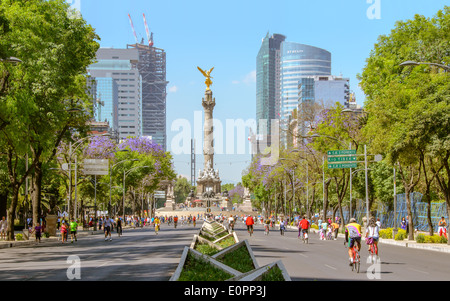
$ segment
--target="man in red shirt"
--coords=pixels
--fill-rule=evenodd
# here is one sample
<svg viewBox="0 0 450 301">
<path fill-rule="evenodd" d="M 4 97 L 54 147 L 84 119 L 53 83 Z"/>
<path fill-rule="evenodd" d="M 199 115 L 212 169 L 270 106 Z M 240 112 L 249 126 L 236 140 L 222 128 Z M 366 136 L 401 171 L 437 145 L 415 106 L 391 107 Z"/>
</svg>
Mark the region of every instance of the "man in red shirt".
<svg viewBox="0 0 450 301">
<path fill-rule="evenodd" d="M 246 223 L 248 232 L 249 232 L 251 236 L 253 232 L 253 227 L 254 221 L 252 216 L 250 214 L 246 219 Z"/>
<path fill-rule="evenodd" d="M 300 234 L 307 233 L 310 226 L 310 222 L 306 219 L 306 216 L 303 216 L 303 218 L 299 223 L 298 225 L 299 231 L 298 237 L 300 238 Z"/>
</svg>

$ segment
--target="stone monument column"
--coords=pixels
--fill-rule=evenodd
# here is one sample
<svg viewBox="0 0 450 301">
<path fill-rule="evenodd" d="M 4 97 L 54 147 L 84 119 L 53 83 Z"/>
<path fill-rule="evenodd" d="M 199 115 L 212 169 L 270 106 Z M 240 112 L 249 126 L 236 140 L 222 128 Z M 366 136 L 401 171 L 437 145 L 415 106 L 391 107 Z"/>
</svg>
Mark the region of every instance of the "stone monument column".
<svg viewBox="0 0 450 301">
<path fill-rule="evenodd" d="M 215 106 L 215 98 L 212 98 L 212 90 L 205 90 L 205 98 L 202 99 L 202 105 L 204 109 L 204 141 L 203 145 L 204 163 L 204 170 L 206 171 L 214 167 L 214 149 L 213 126 L 213 110 Z"/>
</svg>

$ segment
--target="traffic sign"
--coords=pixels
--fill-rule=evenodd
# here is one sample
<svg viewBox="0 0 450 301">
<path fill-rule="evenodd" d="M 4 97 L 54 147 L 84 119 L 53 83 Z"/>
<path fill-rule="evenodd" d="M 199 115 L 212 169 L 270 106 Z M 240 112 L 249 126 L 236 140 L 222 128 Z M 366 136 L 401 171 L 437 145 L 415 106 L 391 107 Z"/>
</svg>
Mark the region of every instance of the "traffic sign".
<svg viewBox="0 0 450 301">
<path fill-rule="evenodd" d="M 328 156 L 341 155 L 354 155 L 356 154 L 356 150 L 329 150 L 331 151 L 327 151 Z"/>
<path fill-rule="evenodd" d="M 357 157 L 355 156 L 344 156 L 340 157 L 328 157 L 328 162 L 338 162 L 347 161 L 345 162 L 352 161 L 357 161 Z"/>
<path fill-rule="evenodd" d="M 105 159 L 85 159 L 84 162 L 84 174 L 89 175 L 108 175 L 109 171 L 109 160 Z"/>
<path fill-rule="evenodd" d="M 328 164 L 328 168 L 330 169 L 345 168 L 355 168 L 357 167 L 357 163 L 339 163 L 335 164 Z"/>
</svg>

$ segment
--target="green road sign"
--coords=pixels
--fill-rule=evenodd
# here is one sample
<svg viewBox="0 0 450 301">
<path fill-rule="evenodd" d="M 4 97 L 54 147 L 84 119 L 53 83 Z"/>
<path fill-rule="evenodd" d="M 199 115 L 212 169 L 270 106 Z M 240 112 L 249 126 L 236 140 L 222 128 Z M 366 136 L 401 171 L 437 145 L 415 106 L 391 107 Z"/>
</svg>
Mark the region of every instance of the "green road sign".
<svg viewBox="0 0 450 301">
<path fill-rule="evenodd" d="M 357 167 L 357 163 L 339 163 L 335 164 L 328 164 L 328 168 L 330 169 L 345 168 L 355 168 Z"/>
<path fill-rule="evenodd" d="M 346 161 L 344 162 L 353 161 L 357 161 L 357 157 L 355 156 L 347 156 L 343 157 L 328 157 L 328 162 L 341 162 Z"/>
<path fill-rule="evenodd" d="M 328 156 L 339 155 L 354 155 L 356 154 L 356 150 L 329 150 L 331 151 L 327 151 Z"/>
</svg>

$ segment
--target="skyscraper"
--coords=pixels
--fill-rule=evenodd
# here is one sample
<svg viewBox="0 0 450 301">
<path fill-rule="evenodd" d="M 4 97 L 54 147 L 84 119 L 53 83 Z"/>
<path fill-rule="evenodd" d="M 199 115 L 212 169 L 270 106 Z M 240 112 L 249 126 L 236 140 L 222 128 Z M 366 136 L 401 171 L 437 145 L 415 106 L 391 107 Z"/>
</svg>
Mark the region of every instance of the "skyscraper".
<svg viewBox="0 0 450 301">
<path fill-rule="evenodd" d="M 97 52 L 97 58 L 98 62 L 89 66 L 88 70 L 91 76 L 95 78 L 102 78 L 102 82 L 107 78 L 111 78 L 117 85 L 117 96 L 118 100 L 117 107 L 117 123 L 119 138 L 123 139 L 130 136 L 137 137 L 141 136 L 141 128 L 142 124 L 141 113 L 141 77 L 137 66 L 139 59 L 139 54 L 137 49 L 124 49 L 100 48 Z"/>
<path fill-rule="evenodd" d="M 283 42 L 281 48 L 281 115 L 282 123 L 289 118 L 290 112 L 298 107 L 299 100 L 298 98 L 299 90 L 298 91 L 299 83 L 303 77 L 318 75 L 331 75 L 331 53 L 323 49 L 308 45 L 290 42 Z"/>
<path fill-rule="evenodd" d="M 157 48 L 152 45 L 136 44 L 126 46 L 130 50 L 137 50 L 139 57 L 137 65 L 138 70 L 141 77 L 142 105 L 142 136 L 149 136 L 165 150 L 167 146 L 166 123 L 166 98 L 167 94 L 166 89 L 168 82 L 166 79 L 166 54 L 163 49 Z"/>
<path fill-rule="evenodd" d="M 119 128 L 118 123 L 118 85 L 114 79 L 107 77 L 95 77 L 96 85 L 95 114 L 95 121 L 107 121 L 109 125 L 114 131 L 118 131 Z"/>
</svg>

